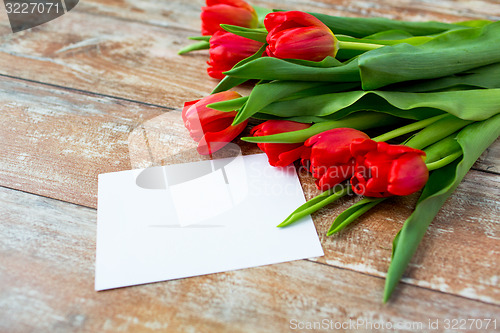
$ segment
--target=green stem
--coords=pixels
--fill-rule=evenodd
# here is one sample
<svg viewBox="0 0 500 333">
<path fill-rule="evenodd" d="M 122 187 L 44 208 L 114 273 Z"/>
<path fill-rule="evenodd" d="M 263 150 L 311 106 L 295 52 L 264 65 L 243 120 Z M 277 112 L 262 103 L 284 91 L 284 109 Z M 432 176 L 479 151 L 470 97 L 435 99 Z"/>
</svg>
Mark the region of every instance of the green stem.
<svg viewBox="0 0 500 333">
<path fill-rule="evenodd" d="M 456 117 L 452 115 L 447 115 L 446 117 L 434 123 L 417 133 L 404 143 L 405 145 L 417 149 L 422 149 L 431 145 L 441 140 L 454 133 L 473 122 L 474 121 L 464 120 Z"/>
<path fill-rule="evenodd" d="M 339 50 L 340 49 L 346 49 L 353 50 L 368 51 L 376 49 L 384 46 L 386 45 L 376 44 L 366 43 L 352 42 L 342 41 L 338 41 Z"/>
<path fill-rule="evenodd" d="M 209 42 L 211 37 L 213 37 L 209 35 L 207 36 L 196 36 L 188 37 L 189 40 L 200 41 L 204 41 Z"/>
<path fill-rule="evenodd" d="M 348 186 L 338 191 L 331 194 L 331 190 L 324 192 L 320 195 L 311 200 L 319 201 L 311 205 L 311 202 L 307 202 L 302 206 L 295 211 L 281 223 L 276 227 L 285 227 L 297 221 L 306 216 L 311 214 L 329 204 L 339 199 L 348 194 L 351 189 L 350 186 Z M 309 205 L 309 207 L 306 206 Z"/>
<path fill-rule="evenodd" d="M 201 41 L 187 46 L 182 49 L 179 51 L 178 52 L 179 55 L 185 54 L 193 51 L 209 49 L 210 47 L 210 43 L 207 41 Z"/>
<path fill-rule="evenodd" d="M 207 107 L 213 109 L 224 112 L 230 112 L 241 108 L 247 102 L 248 98 L 248 96 L 241 96 L 243 97 L 235 98 L 235 99 L 212 103 L 207 105 Z"/>
<path fill-rule="evenodd" d="M 354 204 L 339 215 L 337 216 L 327 232 L 327 236 L 330 236 L 334 234 L 339 232 L 344 229 L 362 215 L 370 210 L 380 203 L 388 198 L 366 198 Z"/>
<path fill-rule="evenodd" d="M 426 163 L 429 164 L 437 161 L 457 152 L 462 151 L 462 150 L 456 139 L 458 133 L 456 132 L 447 137 L 427 147 L 423 150 L 426 154 Z"/>
<path fill-rule="evenodd" d="M 359 130 L 364 130 L 372 128 L 397 124 L 400 118 L 382 113 L 374 112 L 357 112 L 338 120 L 321 122 L 317 123 L 306 129 L 302 130 L 257 137 L 243 137 L 242 140 L 248 142 L 258 143 L 262 142 L 273 143 L 300 143 L 315 135 L 331 129 L 346 127 L 353 128 Z"/>
<path fill-rule="evenodd" d="M 435 170 L 443 167 L 451 163 L 464 154 L 463 153 L 460 149 L 460 151 L 456 152 L 445 157 L 437 161 L 430 163 L 426 164 L 429 171 Z"/>
<path fill-rule="evenodd" d="M 374 141 L 387 141 L 394 138 L 413 132 L 426 127 L 443 118 L 447 116 L 447 114 L 444 114 L 419 121 L 405 126 L 401 127 L 389 132 L 373 138 Z"/>
</svg>

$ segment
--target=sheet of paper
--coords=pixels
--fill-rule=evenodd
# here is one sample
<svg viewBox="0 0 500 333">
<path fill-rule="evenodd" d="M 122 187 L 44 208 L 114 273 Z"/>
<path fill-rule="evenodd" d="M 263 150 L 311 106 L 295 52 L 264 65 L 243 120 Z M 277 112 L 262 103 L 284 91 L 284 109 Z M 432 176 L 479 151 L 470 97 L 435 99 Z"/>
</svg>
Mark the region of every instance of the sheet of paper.
<svg viewBox="0 0 500 333">
<path fill-rule="evenodd" d="M 281 229 L 276 227 L 286 216 L 305 201 L 295 168 L 275 168 L 269 165 L 265 153 L 233 158 L 166 166 L 104 174 L 99 175 L 98 188 L 98 214 L 95 289 L 100 290 L 201 275 L 301 259 L 322 256 L 323 252 L 312 220 L 309 216 L 287 228 Z"/>
</svg>

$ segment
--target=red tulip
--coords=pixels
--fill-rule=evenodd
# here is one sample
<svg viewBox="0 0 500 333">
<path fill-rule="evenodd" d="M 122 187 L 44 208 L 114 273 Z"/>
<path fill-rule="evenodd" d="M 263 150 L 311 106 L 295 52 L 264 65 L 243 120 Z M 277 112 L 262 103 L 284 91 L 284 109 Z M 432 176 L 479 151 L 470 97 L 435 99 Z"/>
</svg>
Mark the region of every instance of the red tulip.
<svg viewBox="0 0 500 333">
<path fill-rule="evenodd" d="M 301 158 L 305 146 L 301 143 L 294 143 L 290 144 L 284 143 L 258 143 L 259 148 L 267 154 L 270 165 L 279 167 L 286 166 Z M 254 127 L 250 133 L 254 136 L 264 136 L 306 129 L 312 125 L 292 121 L 280 120 L 269 120 Z"/>
<path fill-rule="evenodd" d="M 351 142 L 356 139 L 369 139 L 368 135 L 360 131 L 350 128 L 338 128 L 326 131 L 309 138 L 305 143 L 305 149 L 302 163 L 305 165 L 310 164 L 310 171 L 316 179 L 316 186 L 322 190 L 328 190 L 344 180 L 348 179 L 353 175 L 355 168 L 355 160 L 352 155 L 350 149 Z"/>
<path fill-rule="evenodd" d="M 226 91 L 210 95 L 202 99 L 185 103 L 182 113 L 182 118 L 186 127 L 189 131 L 190 135 L 195 141 L 199 143 L 197 149 L 200 154 L 205 155 L 211 154 L 220 149 L 242 132 L 248 122 L 246 121 L 235 126 L 231 125 L 237 113 L 236 111 L 226 112 L 218 111 L 207 107 L 207 105 L 212 103 L 229 100 L 241 97 L 237 92 L 231 91 Z"/>
<path fill-rule="evenodd" d="M 258 17 L 255 9 L 243 0 L 206 0 L 206 7 L 202 7 L 201 19 L 202 23 L 202 27 L 201 29 L 202 35 L 213 35 L 216 31 L 223 30 L 220 26 L 220 24 L 226 24 L 239 26 L 249 28 L 258 28 Z"/>
<path fill-rule="evenodd" d="M 376 142 L 372 140 L 357 140 L 351 144 L 351 152 L 356 159 L 356 171 L 351 180 L 351 184 L 355 193 L 371 197 L 386 197 L 394 195 L 409 195 L 421 189 L 426 183 L 428 179 L 428 169 L 424 161 L 425 156 L 425 152 L 403 145 L 391 145 L 384 142 Z"/>
<path fill-rule="evenodd" d="M 210 60 L 206 63 L 210 66 L 207 69 L 209 76 L 218 79 L 222 79 L 225 75 L 222 73 L 231 69 L 240 61 L 256 53 L 263 44 L 263 43 L 245 38 L 225 31 L 216 31 L 210 40 Z"/>
<path fill-rule="evenodd" d="M 267 40 L 268 44 L 266 51 L 269 56 L 284 59 L 299 59 L 313 61 L 320 61 L 329 56 L 334 57 L 338 50 L 338 42 L 331 30 L 323 23 L 318 19 L 311 15 L 300 11 L 289 11 L 287 12 L 276 12 L 268 14 L 264 20 L 264 24 L 268 32 Z"/>
</svg>

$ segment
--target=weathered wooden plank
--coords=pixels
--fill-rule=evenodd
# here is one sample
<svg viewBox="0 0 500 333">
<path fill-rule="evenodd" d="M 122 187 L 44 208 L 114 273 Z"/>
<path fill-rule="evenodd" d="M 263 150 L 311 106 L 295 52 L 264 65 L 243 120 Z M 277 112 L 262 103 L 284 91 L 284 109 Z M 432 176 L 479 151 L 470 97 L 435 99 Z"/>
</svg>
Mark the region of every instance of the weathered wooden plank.
<svg viewBox="0 0 500 333">
<path fill-rule="evenodd" d="M 75 10 L 51 22 L 24 32 L 1 35 L 0 56 L 0 73 L 33 80 L 171 107 L 179 107 L 184 101 L 200 97 L 210 92 L 216 83 L 205 74 L 206 51 L 180 57 L 175 53 L 180 47 L 189 43 L 185 37 L 195 34 L 199 26 L 199 14 L 202 1 L 187 4 L 181 1 L 166 2 L 144 1 L 138 2 L 96 0 L 79 4 Z M 495 1 L 478 3 L 445 1 L 438 6 L 430 6 L 425 2 L 406 1 L 402 4 L 395 1 L 379 2 L 368 5 L 361 1 L 352 2 L 319 1 L 299 3 L 256 2 L 256 4 L 269 7 L 288 7 L 292 9 L 313 10 L 340 15 L 360 16 L 373 15 L 403 19 L 455 21 L 466 18 L 499 18 L 500 5 Z M 3 19 L 0 32 L 8 31 L 7 21 Z"/>
<path fill-rule="evenodd" d="M 207 95 L 216 85 L 216 80 L 210 79 L 206 73 L 207 52 L 182 56 L 177 55 L 177 51 L 185 43 L 187 36 L 192 34 L 183 29 L 157 27 L 151 25 L 77 12 L 71 12 L 51 22 L 27 31 L 0 36 L 0 74 L 18 77 L 75 89 L 84 90 L 154 104 L 177 108 L 181 107 L 184 101 L 195 99 Z"/>
<path fill-rule="evenodd" d="M 489 172 L 497 174 L 500 174 L 500 139 L 497 139 L 480 157 L 476 162 L 473 167 L 475 169 Z"/>
<path fill-rule="evenodd" d="M 446 203 L 431 225 L 408 269 L 403 281 L 428 288 L 500 305 L 500 287 L 498 283 L 500 276 L 500 228 L 498 199 L 500 195 L 500 176 L 476 171 L 471 171 L 453 195 Z M 329 237 L 325 236 L 334 218 L 357 199 L 351 198 L 333 204 L 313 215 L 325 254 L 319 261 L 336 266 L 385 277 L 390 262 L 393 238 L 413 209 L 418 196 L 414 195 L 408 197 L 392 198 L 361 217 L 358 221 L 339 234 Z M 309 199 L 318 193 L 314 186 L 303 178 L 306 195 Z"/>
<path fill-rule="evenodd" d="M 123 170 L 133 167 L 146 167 L 152 164 L 172 164 L 203 159 L 195 150 L 196 145 L 183 127 L 179 112 L 103 97 L 98 97 L 5 78 L 0 81 L 0 102 L 4 106 L 2 111 L 0 137 L 3 143 L 0 147 L 0 185 L 91 207 L 97 206 L 97 174 Z M 493 303 L 500 303 L 500 292 L 495 280 L 499 248 L 498 201 L 499 177 L 493 174 L 472 172 L 447 205 L 431 230 L 414 262 L 425 268 L 409 272 L 408 282 Z M 392 237 L 410 213 L 415 197 L 392 201 L 365 217 L 358 226 L 334 238 L 324 238 L 327 228 L 341 208 L 347 208 L 347 200 L 339 206 L 333 205 L 314 216 L 327 256 L 322 260 L 329 264 L 384 277 L 388 264 Z M 317 193 L 309 175 L 303 175 L 301 179 L 308 198 Z M 245 154 L 258 152 L 256 145 L 240 143 Z M 462 243 L 472 241 L 485 245 L 471 252 Z M 447 254 L 440 257 L 428 255 L 428 251 Z M 452 230 L 453 236 L 440 241 Z M 458 266 L 464 271 L 457 275 Z M 483 255 L 486 259 L 478 260 Z"/>
<path fill-rule="evenodd" d="M 0 137 L 2 144 L 0 148 L 0 185 L 87 206 L 97 207 L 97 174 L 149 166 L 153 164 L 166 164 L 179 163 L 205 159 L 196 152 L 196 144 L 190 137 L 182 122 L 179 110 L 172 110 L 115 99 L 70 91 L 3 77 L 0 81 L 0 102 L 2 106 Z M 254 145 L 242 144 L 246 153 L 259 151 Z M 141 154 L 154 149 L 154 157 L 150 158 L 149 154 L 142 159 Z M 140 128 L 148 128 L 145 133 Z"/>
<path fill-rule="evenodd" d="M 191 19 L 198 15 L 201 4 L 186 4 L 180 1 L 162 3 L 145 1 L 136 3 L 97 1 L 92 3 L 109 9 L 97 11 L 97 15 L 84 3 L 78 5 L 78 10 L 47 24 L 26 32 L 4 35 L 0 51 L 1 73 L 99 93 L 177 108 L 181 107 L 183 102 L 204 96 L 214 87 L 216 82 L 205 75 L 205 67 L 206 53 L 195 54 L 182 57 L 176 55 L 174 51 L 186 42 L 185 37 L 190 33 L 169 23 L 168 18 L 172 20 L 189 21 L 181 16 L 190 15 Z M 167 12 L 165 28 L 152 26 L 135 22 L 123 23 L 123 19 L 133 19 L 126 15 L 141 12 L 133 9 L 135 5 L 145 7 L 144 15 L 159 11 L 158 6 L 165 6 Z M 475 167 L 482 170 L 498 172 L 498 150 L 500 146 L 497 142 Z M 319 9 L 330 10 L 332 6 L 336 8 L 343 5 L 335 3 L 329 6 L 325 3 L 289 4 L 298 8 L 309 6 Z M 378 6 L 384 10 L 396 3 L 388 2 Z M 117 16 L 116 20 L 103 16 L 112 13 Z M 259 5 L 278 6 L 270 2 Z M 115 30 L 117 24 L 125 27 Z M 81 13 L 88 10 L 94 14 Z M 182 13 L 179 17 L 171 13 Z M 445 4 L 451 7 L 451 1 Z M 92 25 L 95 29 L 86 29 Z M 367 14 L 359 11 L 358 15 Z M 3 20 L 3 27 L 8 22 Z"/>
<path fill-rule="evenodd" d="M 472 172 L 432 226 L 405 278 L 406 284 L 396 293 L 394 301 L 386 307 L 379 304 L 384 280 L 368 275 L 383 276 L 389 260 L 390 240 L 409 213 L 415 198 L 401 199 L 369 214 L 356 225 L 337 237 L 326 239 L 323 235 L 331 219 L 339 210 L 333 206 L 317 214 L 315 220 L 327 255 L 322 261 L 328 265 L 303 261 L 99 293 L 93 292 L 93 274 L 95 235 L 95 210 L 1 188 L 0 193 L 2 220 L 0 228 L 0 331 L 109 331 L 162 329 L 176 331 L 281 331 L 290 329 L 290 320 L 315 321 L 326 318 L 341 322 L 353 319 L 392 321 L 427 321 L 429 317 L 443 319 L 498 316 L 498 306 L 449 295 L 456 294 L 498 305 L 498 238 L 498 179 L 495 175 Z M 158 8 L 169 3 L 145 1 L 116 1 L 117 6 L 101 3 L 95 11 L 85 8 L 90 1 L 81 2 L 81 8 L 48 24 L 23 33 L 3 35 L 0 50 L 0 73 L 179 109 L 184 101 L 204 96 L 216 84 L 204 75 L 206 54 L 177 57 L 174 50 L 186 43 L 185 36 L 193 34 L 198 23 L 184 26 L 183 17 L 197 17 L 190 9 L 174 10 L 166 16 L 166 23 L 155 22 Z M 194 151 L 195 146 L 181 125 L 179 112 L 122 100 L 2 78 L 0 82 L 0 100 L 2 107 L 0 184 L 92 207 L 96 205 L 97 173 L 130 169 L 130 132 L 161 116 L 153 125 L 166 131 L 148 133 L 155 141 L 156 162 L 163 164 L 189 161 L 201 158 Z M 369 15 L 379 12 L 382 17 L 455 20 L 461 18 L 496 17 L 498 2 L 464 2 L 442 1 L 427 7 L 425 1 L 380 1 L 376 3 L 324 1 L 315 3 L 319 11 L 338 10 L 339 15 Z M 476 166 L 498 173 L 498 141 Z M 313 193 L 310 178 L 302 177 L 308 197 Z M 310 10 L 310 2 L 290 2 L 291 6 Z M 1 20 L 0 35 L 6 31 L 5 20 Z M 148 8 L 135 17 L 134 8 Z M 243 148 L 247 154 L 255 150 L 249 144 Z M 444 291 L 438 293 L 424 288 Z"/>
<path fill-rule="evenodd" d="M 288 331 L 299 325 L 316 322 L 324 325 L 318 331 L 330 331 L 344 323 L 344 332 L 358 328 L 366 332 L 371 327 L 392 327 L 395 332 L 429 330 L 429 323 L 438 320 L 440 331 L 444 330 L 445 320 L 456 318 L 490 319 L 500 321 L 499 307 L 413 286 L 404 286 L 396 291 L 394 299 L 387 305 L 381 304 L 383 279 L 308 261 L 298 261 L 287 263 L 101 292 L 95 292 L 93 288 L 96 221 L 95 210 L 0 187 L 0 209 L 2 216 L 0 229 L 0 331 L 11 332 L 41 331 L 46 332 L 103 332 L 136 331 L 147 332 L 157 330 L 171 332 L 275 332 Z M 487 331 L 494 331 L 491 325 Z"/>
<path fill-rule="evenodd" d="M 165 109 L 103 97 L 89 95 L 3 77 L 0 81 L 0 102 L 3 106 L 2 112 L 0 136 L 4 144 L 0 148 L 3 158 L 0 162 L 0 181 L 1 185 L 92 207 L 96 206 L 97 174 L 151 165 L 149 155 L 152 148 L 155 153 L 154 162 L 158 164 L 187 162 L 202 159 L 195 151 L 196 144 L 192 141 L 183 125 L 178 111 L 167 112 Z M 479 166 L 493 171 L 499 169 L 498 158 L 495 148 L 488 152 Z M 259 151 L 255 145 L 240 143 L 245 154 Z M 144 141 L 142 128 L 148 128 L 148 140 Z M 144 152 L 148 152 L 148 156 L 140 156 Z M 142 144 L 147 141 L 149 148 Z"/>
<path fill-rule="evenodd" d="M 169 110 L 134 103 L 82 94 L 77 94 L 67 91 L 10 79 L 2 78 L 0 84 L 0 96 L 2 111 L 0 136 L 1 140 L 0 178 L 1 185 L 88 206 L 96 207 L 97 174 L 130 168 L 127 145 L 128 133 L 135 127 L 149 118 L 163 114 Z M 180 134 L 174 136 L 176 140 L 181 141 L 183 130 L 180 124 L 176 127 Z M 192 143 L 185 137 L 185 144 Z M 175 131 L 176 125 L 169 129 Z"/>
<path fill-rule="evenodd" d="M 250 3 L 261 7 L 311 11 L 334 15 L 349 16 L 375 16 L 416 21 L 431 20 L 436 20 L 448 22 L 454 22 L 466 19 L 488 19 L 496 20 L 500 19 L 500 4 L 494 0 L 477 2 L 459 1 L 442 1 L 430 3 L 426 1 L 408 1 L 382 0 L 369 2 L 363 1 L 334 1 L 330 0 L 316 1 L 248 1 Z M 81 3 L 77 8 L 78 11 L 121 18 L 129 20 L 144 22 L 155 25 L 167 27 L 180 27 L 199 31 L 200 27 L 199 12 L 205 2 L 201 0 L 187 2 L 182 0 L 162 1 L 145 0 L 141 1 L 126 0 L 120 1 L 90 0 Z"/>
</svg>

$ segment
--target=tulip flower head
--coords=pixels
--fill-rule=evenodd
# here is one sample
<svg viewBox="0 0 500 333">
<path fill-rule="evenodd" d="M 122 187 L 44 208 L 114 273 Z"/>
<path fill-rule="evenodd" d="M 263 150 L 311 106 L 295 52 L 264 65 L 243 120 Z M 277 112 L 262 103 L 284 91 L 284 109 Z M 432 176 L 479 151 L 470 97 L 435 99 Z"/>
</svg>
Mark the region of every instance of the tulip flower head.
<svg viewBox="0 0 500 333">
<path fill-rule="evenodd" d="M 206 107 L 209 104 L 238 98 L 242 96 L 233 91 L 225 91 L 211 95 L 202 99 L 184 103 L 182 114 L 182 118 L 186 127 L 189 131 L 190 136 L 198 143 L 197 152 L 203 155 L 212 154 L 223 147 L 241 133 L 247 125 L 247 121 L 233 127 L 232 123 L 237 113 L 236 111 L 226 112 L 219 111 Z"/>
<path fill-rule="evenodd" d="M 428 169 L 424 161 L 425 155 L 423 151 L 402 145 L 391 145 L 384 142 L 376 142 L 372 140 L 357 140 L 351 144 L 351 153 L 356 159 L 356 170 L 355 174 L 351 179 L 351 184 L 355 193 L 371 197 L 386 197 L 396 195 L 409 195 L 423 188 L 428 179 Z"/>
<path fill-rule="evenodd" d="M 316 186 L 321 190 L 328 190 L 343 181 L 350 178 L 353 174 L 355 169 L 355 160 L 351 153 L 350 146 L 354 139 L 369 139 L 368 135 L 358 130 L 350 128 L 338 128 L 326 131 L 309 138 L 305 143 L 305 150 L 303 156 L 302 164 L 307 166 L 309 164 L 310 171 L 316 179 Z"/>
<path fill-rule="evenodd" d="M 243 0 L 206 0 L 206 7 L 202 7 L 201 19 L 202 23 L 201 31 L 203 36 L 212 35 L 217 31 L 223 30 L 220 26 L 220 24 L 226 24 L 239 26 L 249 28 L 258 28 L 258 17 L 255 9 Z"/>
<path fill-rule="evenodd" d="M 286 166 L 301 158 L 305 146 L 301 143 L 258 143 L 258 147 L 267 154 L 270 165 L 278 167 Z M 254 127 L 250 133 L 254 136 L 264 136 L 294 131 L 302 130 L 310 127 L 312 125 L 292 121 L 280 120 L 269 120 Z"/>
<path fill-rule="evenodd" d="M 267 40 L 268 46 L 266 51 L 269 56 L 284 59 L 297 59 L 313 61 L 321 61 L 328 56 L 335 57 L 338 50 L 338 41 L 330 29 L 318 19 L 310 14 L 298 11 L 290 11 L 286 12 L 276 12 L 268 14 L 264 20 L 264 24 L 268 32 Z"/>
<path fill-rule="evenodd" d="M 210 66 L 207 69 L 209 76 L 218 79 L 225 78 L 223 72 L 230 70 L 235 65 L 242 60 L 251 56 L 257 52 L 262 47 L 263 43 L 245 38 L 225 31 L 217 31 L 210 39 L 210 50 L 209 48 L 210 60 L 206 63 Z"/>
</svg>

